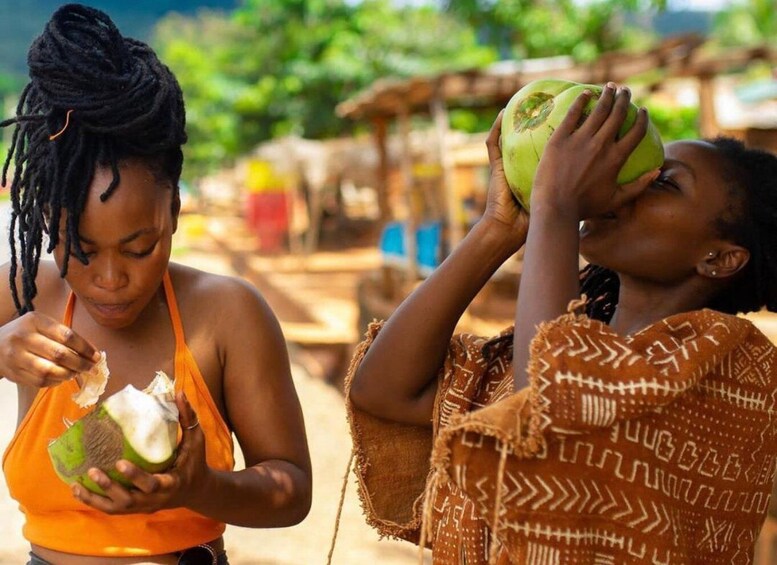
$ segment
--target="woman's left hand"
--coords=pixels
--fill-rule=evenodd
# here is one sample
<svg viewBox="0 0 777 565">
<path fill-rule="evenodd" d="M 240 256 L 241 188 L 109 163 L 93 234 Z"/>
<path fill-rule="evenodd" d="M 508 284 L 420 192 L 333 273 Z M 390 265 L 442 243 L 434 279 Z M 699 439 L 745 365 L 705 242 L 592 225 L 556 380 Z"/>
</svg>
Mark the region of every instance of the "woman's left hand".
<svg viewBox="0 0 777 565">
<path fill-rule="evenodd" d="M 484 221 L 502 228 L 509 234 L 509 240 L 518 248 L 524 243 L 528 229 L 529 217 L 527 212 L 521 207 L 511 191 L 505 176 L 501 146 L 501 130 L 504 110 L 501 110 L 494 122 L 486 140 L 486 144 L 490 165 L 490 178 L 486 206 L 483 217 Z"/>
<path fill-rule="evenodd" d="M 179 392 L 176 397 L 182 434 L 174 464 L 166 473 L 149 474 L 127 460 L 119 460 L 116 465 L 117 469 L 133 483 L 134 488 L 127 488 L 109 478 L 107 474 L 95 468 L 89 470 L 89 476 L 106 492 L 104 497 L 88 490 L 80 484 L 74 484 L 71 488 L 75 497 L 82 502 L 107 514 L 151 513 L 164 509 L 189 506 L 192 500 L 204 491 L 210 472 L 205 459 L 205 438 L 197 416 L 183 393 Z"/>
</svg>

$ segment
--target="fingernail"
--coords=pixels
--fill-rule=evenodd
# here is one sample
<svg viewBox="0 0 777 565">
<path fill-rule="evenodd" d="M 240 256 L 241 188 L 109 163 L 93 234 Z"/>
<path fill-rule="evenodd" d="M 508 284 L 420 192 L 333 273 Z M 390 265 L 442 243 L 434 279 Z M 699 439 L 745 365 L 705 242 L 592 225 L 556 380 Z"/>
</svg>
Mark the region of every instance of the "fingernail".
<svg viewBox="0 0 777 565">
<path fill-rule="evenodd" d="M 606 84 L 606 88 L 609 90 L 614 90 L 616 87 L 615 83 L 611 82 L 609 82 Z"/>
<path fill-rule="evenodd" d="M 94 362 L 99 362 L 101 358 L 101 354 L 99 351 L 95 351 L 92 358 Z"/>
<path fill-rule="evenodd" d="M 95 470 L 92 470 L 88 472 L 90 479 L 100 486 L 105 486 L 106 482 L 103 477 L 99 472 Z"/>
<path fill-rule="evenodd" d="M 121 472 L 121 473 L 125 473 L 129 471 L 129 467 L 126 462 L 122 461 L 118 461 L 116 465 L 117 470 Z"/>
</svg>

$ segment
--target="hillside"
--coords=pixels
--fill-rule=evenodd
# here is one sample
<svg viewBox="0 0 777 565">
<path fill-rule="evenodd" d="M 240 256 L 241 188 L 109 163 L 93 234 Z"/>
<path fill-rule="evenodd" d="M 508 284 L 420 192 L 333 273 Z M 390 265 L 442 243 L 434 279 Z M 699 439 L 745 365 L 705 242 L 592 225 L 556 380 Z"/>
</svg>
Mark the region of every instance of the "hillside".
<svg viewBox="0 0 777 565">
<path fill-rule="evenodd" d="M 26 53 L 31 42 L 40 32 L 53 11 L 59 6 L 67 3 L 62 0 L 0 0 L 0 74 L 26 74 Z M 239 0 L 91 0 L 84 3 L 107 12 L 125 35 L 148 41 L 150 32 L 155 22 L 170 11 L 191 14 L 200 9 L 230 10 L 238 5 Z"/>
</svg>

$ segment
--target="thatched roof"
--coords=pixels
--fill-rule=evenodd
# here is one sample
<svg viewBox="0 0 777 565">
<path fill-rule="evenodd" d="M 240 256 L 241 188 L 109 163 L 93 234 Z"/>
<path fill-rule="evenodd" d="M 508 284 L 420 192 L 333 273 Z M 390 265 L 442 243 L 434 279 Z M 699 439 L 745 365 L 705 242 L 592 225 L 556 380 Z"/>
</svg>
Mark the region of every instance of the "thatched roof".
<svg viewBox="0 0 777 565">
<path fill-rule="evenodd" d="M 339 104 L 336 109 L 338 116 L 357 120 L 378 117 L 389 117 L 404 113 L 427 112 L 432 101 L 436 98 L 442 99 L 448 107 L 503 107 L 511 96 L 524 85 L 536 79 L 551 77 L 584 83 L 599 84 L 609 81 L 623 82 L 648 73 L 656 73 L 655 80 L 674 77 L 711 76 L 745 66 L 757 58 L 777 62 L 777 51 L 766 46 L 735 49 L 712 55 L 699 48 L 705 43 L 701 36 L 690 34 L 667 39 L 653 49 L 640 53 L 614 52 L 606 53 L 592 63 L 575 63 L 570 57 L 558 57 L 520 61 L 504 61 L 482 69 L 473 69 L 430 76 L 418 76 L 405 79 L 379 79 L 368 88 L 350 99 Z"/>
</svg>

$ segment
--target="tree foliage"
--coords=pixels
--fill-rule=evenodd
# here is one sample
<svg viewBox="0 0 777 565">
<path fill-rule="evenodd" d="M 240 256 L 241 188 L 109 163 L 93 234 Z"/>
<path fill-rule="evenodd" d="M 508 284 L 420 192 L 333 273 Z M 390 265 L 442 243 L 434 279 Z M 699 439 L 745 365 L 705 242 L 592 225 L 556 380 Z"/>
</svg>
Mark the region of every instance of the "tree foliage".
<svg viewBox="0 0 777 565">
<path fill-rule="evenodd" d="M 666 0 L 592 0 L 585 2 L 570 0 L 444 0 L 443 5 L 445 10 L 463 19 L 479 30 L 486 40 L 498 46 L 502 57 L 518 59 L 562 55 L 570 55 L 581 61 L 591 61 L 603 52 L 627 48 L 639 48 L 646 45 L 647 35 L 625 25 L 625 17 L 628 13 L 650 8 L 659 9 L 664 7 Z"/>
<path fill-rule="evenodd" d="M 628 24 L 648 12 L 664 9 L 666 0 L 431 0 L 425 3 L 390 0 L 245 0 L 231 13 L 201 12 L 194 16 L 169 15 L 158 26 L 152 43 L 180 79 L 187 103 L 190 141 L 186 148 L 188 178 L 198 176 L 239 156 L 260 142 L 288 133 L 315 139 L 344 134 L 354 125 L 335 116 L 335 106 L 381 78 L 420 75 L 485 66 L 499 59 L 515 59 L 567 55 L 581 61 L 591 61 L 604 52 L 615 50 L 641 50 L 656 40 L 651 31 Z M 738 37 L 776 38 L 777 14 L 772 8 L 773 0 L 745 0 L 727 12 L 727 19 L 736 16 Z M 456 110 L 450 116 L 456 126 L 482 129 L 483 116 Z"/>
<path fill-rule="evenodd" d="M 777 6 L 774 0 L 742 0 L 716 15 L 714 35 L 723 47 L 769 43 L 777 46 Z"/>
<path fill-rule="evenodd" d="M 186 97 L 190 139 L 186 149 L 188 175 L 195 176 L 246 151 L 259 142 L 279 135 L 292 134 L 319 139 L 340 134 L 347 125 L 335 115 L 335 105 L 382 77 L 415 75 L 485 65 L 497 59 L 495 49 L 479 44 L 474 31 L 463 22 L 431 6 L 397 7 L 389 0 L 368 0 L 357 5 L 340 0 L 248 0 L 230 16 L 207 12 L 192 18 L 171 15 L 159 25 L 153 45 L 179 78 Z"/>
</svg>

